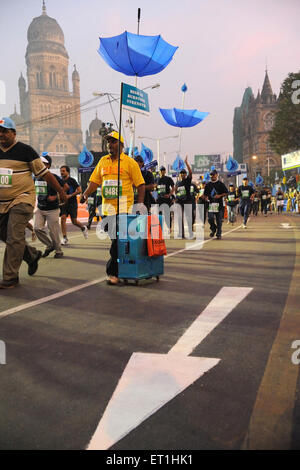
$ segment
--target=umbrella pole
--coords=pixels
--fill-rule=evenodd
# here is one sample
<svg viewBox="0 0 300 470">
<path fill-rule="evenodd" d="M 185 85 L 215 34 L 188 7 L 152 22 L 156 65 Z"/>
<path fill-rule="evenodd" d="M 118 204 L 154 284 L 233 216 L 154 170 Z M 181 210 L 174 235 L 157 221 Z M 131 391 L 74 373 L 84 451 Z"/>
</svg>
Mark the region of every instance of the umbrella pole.
<svg viewBox="0 0 300 470">
<path fill-rule="evenodd" d="M 179 137 L 179 152 L 178 152 L 180 156 L 181 150 L 182 134 L 182 128 L 180 128 Z M 186 92 L 182 92 L 182 100 L 181 107 L 182 111 L 184 109 L 185 93 Z"/>
<path fill-rule="evenodd" d="M 130 152 L 128 152 L 133 154 L 130 156 L 134 157 L 135 139 L 136 120 L 136 117 L 134 113 L 133 120 L 133 128 L 132 143 L 132 147 L 130 144 Z M 141 12 L 141 8 L 138 8 L 138 22 L 137 31 L 137 35 L 139 35 L 140 23 Z M 137 75 L 135 75 L 135 86 L 137 89 Z"/>
<path fill-rule="evenodd" d="M 121 143 L 121 134 L 122 116 L 122 112 L 123 90 L 123 82 L 121 82 L 120 104 L 119 125 L 119 132 L 118 153 L 118 174 L 117 195 L 117 208 L 116 227 L 116 231 L 117 253 L 117 258 L 119 261 L 118 239 L 119 241 L 119 223 L 120 201 L 120 197 L 119 193 L 120 183 L 120 165 Z M 119 274 L 119 268 L 118 270 L 118 276 Z"/>
</svg>

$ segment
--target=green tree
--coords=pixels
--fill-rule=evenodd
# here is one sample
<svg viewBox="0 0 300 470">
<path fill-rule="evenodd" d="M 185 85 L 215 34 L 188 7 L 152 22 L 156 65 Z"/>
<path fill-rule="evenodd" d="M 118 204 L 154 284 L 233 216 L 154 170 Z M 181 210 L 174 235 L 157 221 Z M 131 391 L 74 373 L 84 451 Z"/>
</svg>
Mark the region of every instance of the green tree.
<svg viewBox="0 0 300 470">
<path fill-rule="evenodd" d="M 281 155 L 300 149 L 300 82 L 295 85 L 295 81 L 300 81 L 300 72 L 298 73 L 290 73 L 281 86 L 280 94 L 278 100 L 278 110 L 276 114 L 274 127 L 269 134 L 269 140 L 272 150 Z"/>
</svg>

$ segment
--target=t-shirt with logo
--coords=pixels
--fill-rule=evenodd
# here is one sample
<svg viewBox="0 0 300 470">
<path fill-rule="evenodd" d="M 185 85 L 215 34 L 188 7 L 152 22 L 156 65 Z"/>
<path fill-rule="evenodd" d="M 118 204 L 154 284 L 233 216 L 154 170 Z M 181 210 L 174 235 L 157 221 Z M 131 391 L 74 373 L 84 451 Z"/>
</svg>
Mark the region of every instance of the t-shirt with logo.
<svg viewBox="0 0 300 470">
<path fill-rule="evenodd" d="M 168 197 L 164 197 L 169 194 L 170 194 L 171 190 L 174 186 L 174 182 L 172 178 L 167 176 L 162 176 L 164 177 L 160 177 L 157 181 L 157 187 L 156 189 L 158 197 L 157 199 L 157 203 L 160 204 L 166 203 L 169 204 L 171 203 L 171 199 Z"/>
<path fill-rule="evenodd" d="M 207 183 L 205 187 L 204 194 L 206 196 L 208 196 L 209 200 L 208 212 L 213 212 L 215 213 L 220 212 L 223 206 L 223 197 L 219 198 L 215 198 L 215 196 L 221 194 L 226 193 L 227 195 L 228 191 L 225 185 L 225 184 L 218 180 L 219 181 L 213 182 L 211 181 Z"/>
<path fill-rule="evenodd" d="M 190 176 L 187 176 L 184 180 L 180 181 L 176 184 L 176 201 L 179 202 L 191 203 L 192 199 L 190 191 L 192 180 Z"/>
<path fill-rule="evenodd" d="M 16 142 L 12 147 L 7 150 L 0 148 L 0 215 L 7 212 L 16 204 L 25 203 L 35 207 L 36 197 L 35 187 L 32 174 L 36 177 L 42 177 L 49 171 L 44 164 L 35 150 L 28 145 L 21 142 Z"/>
<path fill-rule="evenodd" d="M 197 186 L 196 184 L 192 182 L 190 188 L 190 193 L 193 204 L 194 202 L 195 204 L 196 196 L 197 195 L 199 191 Z"/>
<path fill-rule="evenodd" d="M 244 185 L 240 186 L 239 185 L 238 194 L 242 201 L 247 200 L 245 201 L 249 201 L 250 199 L 250 197 L 254 192 L 253 188 L 249 185 L 244 186 Z"/>
<path fill-rule="evenodd" d="M 63 184 L 67 184 L 69 187 L 69 189 L 65 192 L 69 195 L 74 194 L 79 186 L 78 182 L 73 178 L 71 177 L 66 178 L 68 179 L 63 179 Z M 74 196 L 70 198 L 69 198 L 66 204 L 69 205 L 77 205 L 77 198 L 78 197 Z"/>
<path fill-rule="evenodd" d="M 235 201 L 236 197 L 236 195 L 235 191 L 229 191 L 227 197 L 227 204 L 228 206 L 233 207 L 237 205 L 238 203 L 238 201 Z"/>
<path fill-rule="evenodd" d="M 44 181 L 36 178 L 35 183 L 36 193 L 37 195 L 38 207 L 40 210 L 47 211 L 54 210 L 59 208 L 59 201 L 57 191 Z M 64 182 L 60 177 L 55 174 L 52 174 L 63 188 Z M 49 196 L 57 196 L 56 200 L 50 202 L 48 199 Z"/>
</svg>

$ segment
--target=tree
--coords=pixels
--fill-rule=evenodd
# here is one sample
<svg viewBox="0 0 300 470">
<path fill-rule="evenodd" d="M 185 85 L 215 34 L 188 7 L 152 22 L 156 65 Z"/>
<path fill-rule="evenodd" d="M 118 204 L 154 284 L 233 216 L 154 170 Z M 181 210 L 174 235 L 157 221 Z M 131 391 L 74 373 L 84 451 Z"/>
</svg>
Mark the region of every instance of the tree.
<svg viewBox="0 0 300 470">
<path fill-rule="evenodd" d="M 269 140 L 272 150 L 281 155 L 300 149 L 300 72 L 298 73 L 290 73 L 281 86 L 280 94 L 278 100 L 278 110 L 276 114 L 274 127 L 269 134 Z"/>
</svg>

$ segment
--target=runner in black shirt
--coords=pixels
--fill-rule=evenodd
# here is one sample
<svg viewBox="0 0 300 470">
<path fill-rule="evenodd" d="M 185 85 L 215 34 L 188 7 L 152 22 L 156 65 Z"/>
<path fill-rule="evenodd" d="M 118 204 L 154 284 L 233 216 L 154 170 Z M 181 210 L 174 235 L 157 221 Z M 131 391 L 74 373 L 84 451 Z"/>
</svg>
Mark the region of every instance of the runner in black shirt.
<svg viewBox="0 0 300 470">
<path fill-rule="evenodd" d="M 198 191 L 199 196 L 198 199 L 198 204 L 200 219 L 205 225 L 206 219 L 206 217 L 208 209 L 209 204 L 206 200 L 205 195 L 204 197 L 205 184 L 206 184 L 203 180 L 200 185 L 200 187 Z"/>
<path fill-rule="evenodd" d="M 177 182 L 175 191 L 176 193 L 176 202 L 181 208 L 181 212 L 180 216 L 181 220 L 181 233 L 178 234 L 179 237 L 185 238 L 184 227 L 184 217 L 186 218 L 188 226 L 189 234 L 189 238 L 191 239 L 193 238 L 192 219 L 192 197 L 190 191 L 192 180 L 192 171 L 186 156 L 185 163 L 188 169 L 189 173 L 187 177 L 187 172 L 185 169 L 180 171 L 180 180 L 181 181 Z"/>
<path fill-rule="evenodd" d="M 172 225 L 172 217 L 171 213 L 170 208 L 173 204 L 173 195 L 175 190 L 175 186 L 174 182 L 172 178 L 166 175 L 166 169 L 163 165 L 160 168 L 160 176 L 157 181 L 156 187 L 157 195 L 158 195 L 157 199 L 157 203 L 160 207 L 159 208 L 159 214 L 163 216 L 165 223 L 166 223 L 170 234 Z"/>
<path fill-rule="evenodd" d="M 252 196 L 254 192 L 253 187 L 248 184 L 248 178 L 246 177 L 244 178 L 243 179 L 243 185 L 239 187 L 238 194 L 240 198 L 240 212 L 241 214 L 244 218 L 243 224 L 243 228 L 246 228 L 251 206 L 251 201 L 253 198 Z"/>
<path fill-rule="evenodd" d="M 135 160 L 138 164 L 141 170 L 141 172 L 145 182 L 145 189 L 144 204 L 147 208 L 147 212 L 150 213 L 151 206 L 155 203 L 154 197 L 152 195 L 152 190 L 153 192 L 155 186 L 154 181 L 154 177 L 151 171 L 144 169 L 144 161 L 141 155 L 136 155 Z M 134 202 L 136 205 L 137 203 L 137 193 L 135 193 Z"/>
<path fill-rule="evenodd" d="M 268 202 L 268 190 L 265 186 L 261 192 L 261 196 L 260 194 L 261 200 L 261 212 L 264 212 L 265 217 L 267 216 Z"/>
<path fill-rule="evenodd" d="M 63 237 L 62 244 L 67 244 L 68 242 L 66 226 L 66 220 L 69 214 L 71 219 L 72 224 L 80 228 L 85 238 L 89 237 L 88 236 L 88 231 L 87 227 L 80 223 L 77 219 L 77 209 L 78 211 L 77 195 L 82 192 L 81 188 L 77 182 L 74 178 L 70 177 L 70 168 L 65 165 L 60 168 L 61 176 L 63 180 L 64 184 L 64 188 L 66 188 L 68 202 L 61 207 L 61 226 Z"/>
<path fill-rule="evenodd" d="M 223 183 L 218 180 L 218 173 L 215 169 L 210 172 L 211 181 L 205 185 L 204 195 L 206 199 L 209 203 L 208 214 L 208 219 L 210 226 L 211 230 L 210 237 L 213 237 L 216 233 L 217 239 L 221 239 L 222 233 L 222 219 L 223 197 L 227 195 L 228 191 L 226 187 Z"/>
</svg>

